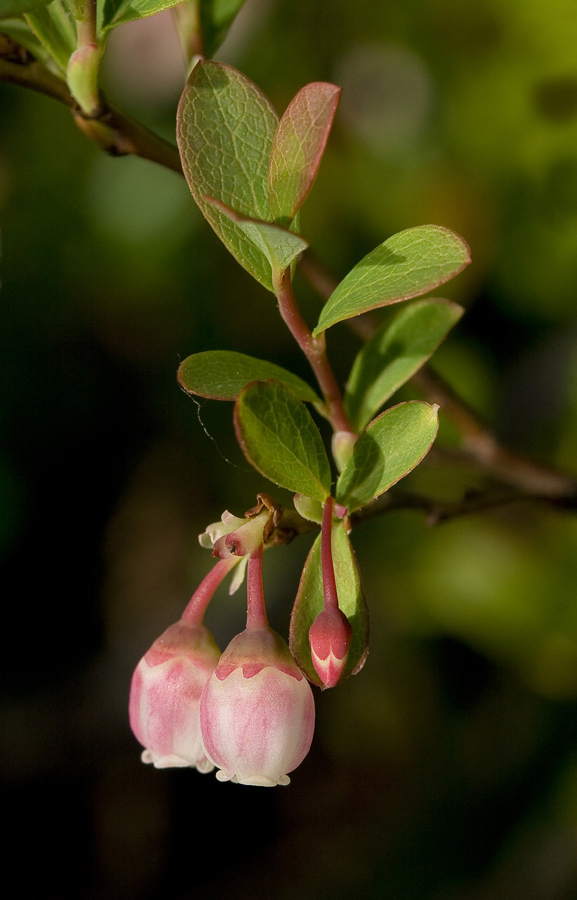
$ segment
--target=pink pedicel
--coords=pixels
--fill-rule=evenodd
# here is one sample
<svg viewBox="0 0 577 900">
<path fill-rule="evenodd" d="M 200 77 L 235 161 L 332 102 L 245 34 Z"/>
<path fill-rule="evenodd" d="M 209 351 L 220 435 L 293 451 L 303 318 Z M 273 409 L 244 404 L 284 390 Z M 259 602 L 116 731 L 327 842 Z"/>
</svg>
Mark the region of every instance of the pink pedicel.
<svg viewBox="0 0 577 900">
<path fill-rule="evenodd" d="M 220 769 L 215 776 L 221 781 L 233 781 L 241 784 L 267 786 L 285 785 L 290 782 L 288 774 L 300 764 L 308 753 L 313 737 L 315 717 L 314 701 L 310 685 L 294 661 L 284 640 L 267 626 L 248 628 L 232 640 L 203 690 L 200 707 L 201 730 L 207 757 Z"/>
<path fill-rule="evenodd" d="M 131 727 L 136 737 L 145 748 L 141 757 L 143 762 L 152 764 L 157 768 L 193 766 L 203 773 L 211 771 L 213 766 L 206 756 L 200 731 L 199 710 L 200 699 L 203 688 L 219 661 L 219 650 L 208 630 L 203 625 L 194 625 L 180 620 L 164 632 L 140 661 L 133 675 L 130 694 L 129 713 Z"/>
<path fill-rule="evenodd" d="M 324 609 L 316 618 L 309 631 L 309 638 L 313 665 L 320 679 L 325 687 L 335 687 L 341 679 L 346 665 L 352 633 L 352 628 L 347 618 L 341 610 L 333 607 Z"/>
</svg>

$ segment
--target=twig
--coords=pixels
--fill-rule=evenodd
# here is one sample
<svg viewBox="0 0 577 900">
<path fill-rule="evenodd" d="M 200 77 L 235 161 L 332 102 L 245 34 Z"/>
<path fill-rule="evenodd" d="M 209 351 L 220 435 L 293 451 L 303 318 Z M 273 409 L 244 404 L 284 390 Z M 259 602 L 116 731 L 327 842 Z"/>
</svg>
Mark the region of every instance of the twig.
<svg viewBox="0 0 577 900">
<path fill-rule="evenodd" d="M 52 73 L 40 63 L 32 57 L 22 48 L 23 52 L 22 61 L 17 61 L 11 56 L 0 54 L 0 80 L 9 82 L 30 88 L 53 98 L 71 107 L 75 105 L 72 97 L 65 82 Z"/>
<path fill-rule="evenodd" d="M 435 526 L 465 515 L 469 515 L 494 509 L 517 502 L 538 501 L 551 503 L 560 508 L 571 510 L 577 509 L 577 497 L 552 498 L 548 495 L 529 494 L 514 490 L 477 491 L 468 493 L 459 501 L 448 502 L 424 496 L 400 492 L 393 489 L 376 500 L 351 515 L 350 520 L 353 526 L 374 517 L 399 510 L 416 510 L 425 513 L 427 525 Z"/>
<path fill-rule="evenodd" d="M 463 451 L 483 469 L 502 482 L 518 488 L 528 494 L 545 499 L 577 499 L 577 483 L 575 479 L 555 469 L 500 445 L 488 427 L 430 366 L 426 365 L 413 376 L 412 381 L 415 387 L 431 401 L 437 403 L 457 428 L 463 440 Z"/>
<path fill-rule="evenodd" d="M 489 474 L 503 483 L 516 487 L 528 495 L 551 500 L 565 500 L 567 508 L 575 508 L 577 497 L 577 480 L 560 471 L 500 445 L 492 432 L 482 420 L 429 365 L 425 364 L 411 379 L 413 386 L 431 402 L 438 404 L 445 415 L 453 422 L 462 438 L 461 454 L 473 461 Z M 324 300 L 328 299 L 338 282 L 320 261 L 307 250 L 299 266 L 300 273 Z M 371 312 L 346 321 L 348 326 L 363 340 L 369 339 L 380 322 Z"/>
<path fill-rule="evenodd" d="M 6 81 L 29 88 L 53 98 L 70 108 L 77 124 L 86 135 L 103 149 L 112 155 L 135 155 L 157 163 L 182 175 L 182 168 L 177 148 L 141 124 L 108 105 L 102 96 L 102 110 L 97 117 L 88 117 L 83 115 L 67 87 L 66 83 L 29 55 L 23 57 L 24 62 L 17 62 L 0 54 L 0 81 Z"/>
</svg>

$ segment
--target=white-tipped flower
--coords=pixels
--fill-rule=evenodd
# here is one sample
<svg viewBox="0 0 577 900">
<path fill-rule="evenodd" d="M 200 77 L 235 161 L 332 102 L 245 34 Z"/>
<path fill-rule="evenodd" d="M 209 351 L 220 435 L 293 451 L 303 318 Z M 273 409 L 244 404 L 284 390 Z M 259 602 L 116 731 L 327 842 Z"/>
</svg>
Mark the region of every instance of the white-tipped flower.
<svg viewBox="0 0 577 900">
<path fill-rule="evenodd" d="M 313 737 L 315 714 L 312 692 L 308 682 L 294 661 L 284 640 L 267 626 L 248 628 L 231 641 L 203 690 L 200 708 L 201 731 L 207 756 L 218 767 L 217 778 L 222 781 L 231 780 L 242 784 L 266 786 L 289 784 L 288 774 L 300 764 L 308 752 Z"/>
<path fill-rule="evenodd" d="M 136 737 L 145 748 L 141 758 L 146 763 L 152 763 L 157 768 L 193 766 L 203 773 L 211 771 L 213 766 L 206 756 L 200 731 L 199 708 L 202 689 L 219 661 L 219 650 L 210 633 L 205 627 L 180 620 L 171 626 L 156 640 L 137 666 L 132 679 L 129 706 L 130 725 Z"/>
</svg>

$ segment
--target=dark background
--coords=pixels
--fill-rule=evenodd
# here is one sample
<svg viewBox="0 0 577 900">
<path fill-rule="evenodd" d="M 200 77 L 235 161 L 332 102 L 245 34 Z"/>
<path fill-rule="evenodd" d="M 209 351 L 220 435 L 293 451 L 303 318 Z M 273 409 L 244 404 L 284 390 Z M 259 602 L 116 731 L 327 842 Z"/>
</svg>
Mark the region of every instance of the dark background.
<svg viewBox="0 0 577 900">
<path fill-rule="evenodd" d="M 2 235 L 0 450 L 0 556 L 4 572 L 0 760 L 7 874 L 15 871 L 21 900 L 43 896 L 116 900 L 393 898 L 403 900 L 566 900 L 577 895 L 577 518 L 532 501 L 428 528 L 421 512 L 398 512 L 362 525 L 353 534 L 372 613 L 371 652 L 364 672 L 334 691 L 317 694 L 317 730 L 311 752 L 288 786 L 271 791 L 219 783 L 210 774 L 143 767 L 126 719 L 131 670 L 156 636 L 176 618 L 211 563 L 195 537 L 226 508 L 241 516 L 261 489 L 288 500 L 249 469 L 234 442 L 230 404 L 195 403 L 176 387 L 175 368 L 190 353 L 212 348 L 234 349 L 273 360 L 309 377 L 268 295 L 225 252 L 196 209 L 182 178 L 140 159 L 108 159 L 77 130 L 67 110 L 47 98 L 0 84 L 0 208 Z M 472 245 L 473 265 L 441 293 L 467 306 L 467 315 L 434 359 L 439 371 L 488 420 L 504 443 L 575 473 L 577 440 L 577 18 L 570 0 L 355 0 L 250 0 L 219 57 L 239 67 L 265 90 L 281 112 L 304 82 L 327 79 L 344 86 L 342 104 L 317 184 L 304 212 L 301 227 L 315 250 L 339 277 L 390 233 L 428 222 L 454 228 Z M 184 72 L 167 13 L 114 33 L 106 63 L 107 92 L 119 104 L 170 137 Z M 285 634 L 309 538 L 265 559 L 265 586 L 274 627 Z M 412 488 L 455 500 L 479 477 L 465 468 L 429 466 L 412 475 Z M 221 593 L 209 613 L 209 623 L 223 646 L 242 626 L 245 595 Z M 339 325 L 330 332 L 329 351 L 343 379 L 359 344 Z M 311 325 L 319 303 L 301 280 L 298 295 Z M 444 422 L 440 442 L 453 438 Z"/>
</svg>

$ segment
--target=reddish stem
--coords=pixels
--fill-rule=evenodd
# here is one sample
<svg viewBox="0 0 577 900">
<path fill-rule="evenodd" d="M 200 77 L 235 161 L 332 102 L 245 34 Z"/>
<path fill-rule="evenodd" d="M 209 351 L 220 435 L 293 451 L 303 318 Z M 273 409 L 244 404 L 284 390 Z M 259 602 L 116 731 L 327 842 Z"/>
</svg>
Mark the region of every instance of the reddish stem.
<svg viewBox="0 0 577 900">
<path fill-rule="evenodd" d="M 262 561 L 263 549 L 262 544 L 249 558 L 247 570 L 247 629 L 268 627 L 268 622 L 266 611 L 262 579 Z"/>
<path fill-rule="evenodd" d="M 321 531 L 321 557 L 323 581 L 324 605 L 325 609 L 333 608 L 338 610 L 338 597 L 332 551 L 332 524 L 334 501 L 330 496 L 325 502 L 323 509 L 323 515 Z"/>
<path fill-rule="evenodd" d="M 352 428 L 344 407 L 341 393 L 327 356 L 325 336 L 314 338 L 310 330 L 301 316 L 292 288 L 290 268 L 286 268 L 280 280 L 276 280 L 274 285 L 281 316 L 307 358 L 316 377 L 324 397 L 329 417 L 334 430 L 352 432 Z"/>
<path fill-rule="evenodd" d="M 203 617 L 209 602 L 220 584 L 228 573 L 240 559 L 234 556 L 230 558 L 219 560 L 205 577 L 199 586 L 193 594 L 180 619 L 195 625 L 202 625 Z"/>
<path fill-rule="evenodd" d="M 77 46 L 80 47 L 89 44 L 93 44 L 98 45 L 97 32 L 97 4 L 96 0 L 85 0 L 84 7 L 81 9 L 80 14 L 77 18 L 77 31 L 78 39 Z"/>
</svg>

